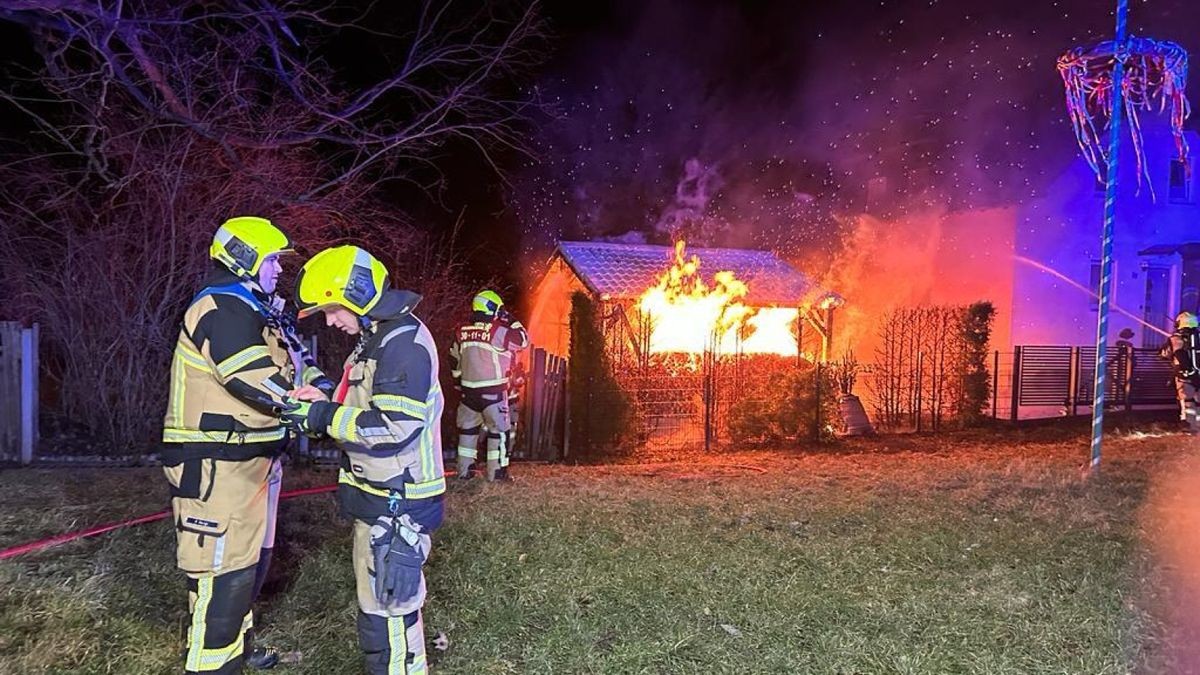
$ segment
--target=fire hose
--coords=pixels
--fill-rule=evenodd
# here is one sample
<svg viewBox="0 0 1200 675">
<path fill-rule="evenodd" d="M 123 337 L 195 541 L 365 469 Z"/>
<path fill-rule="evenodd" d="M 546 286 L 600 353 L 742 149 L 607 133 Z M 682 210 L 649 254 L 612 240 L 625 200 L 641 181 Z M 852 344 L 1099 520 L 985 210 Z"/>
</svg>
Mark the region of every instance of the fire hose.
<svg viewBox="0 0 1200 675">
<path fill-rule="evenodd" d="M 80 539 L 96 536 L 115 530 L 165 519 L 171 515 L 170 509 L 131 519 L 66 533 L 0 550 L 0 561 L 18 556 L 42 550 Z M 309 495 L 331 492 L 337 489 L 337 484 L 331 485 L 299 489 L 283 492 L 280 496 L 280 500 Z"/>
<path fill-rule="evenodd" d="M 4 560 L 54 547 L 77 540 L 96 536 L 127 527 L 154 522 L 168 518 L 173 513 L 169 509 L 134 518 L 65 533 L 0 550 L 0 560 Z M 284 491 L 280 496 L 281 500 L 310 495 L 331 492 L 337 489 L 337 484 Z M 624 468 L 643 468 L 676 464 L 680 462 L 658 462 L 652 463 L 613 466 Z M 719 466 L 766 473 L 766 468 L 735 464 L 724 464 Z"/>
</svg>

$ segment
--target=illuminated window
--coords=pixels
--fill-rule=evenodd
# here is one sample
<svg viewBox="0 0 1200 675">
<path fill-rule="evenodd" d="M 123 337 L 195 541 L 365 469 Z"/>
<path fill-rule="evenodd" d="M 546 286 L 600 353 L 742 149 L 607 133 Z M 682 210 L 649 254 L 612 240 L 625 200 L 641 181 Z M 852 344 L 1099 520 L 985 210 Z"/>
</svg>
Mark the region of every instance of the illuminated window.
<svg viewBox="0 0 1200 675">
<path fill-rule="evenodd" d="M 1190 167 L 1187 160 L 1178 160 L 1172 160 L 1170 167 L 1169 186 L 1169 190 L 1168 194 L 1170 201 L 1177 202 L 1192 202 L 1192 197 L 1190 188 L 1191 178 L 1191 174 Z"/>
</svg>

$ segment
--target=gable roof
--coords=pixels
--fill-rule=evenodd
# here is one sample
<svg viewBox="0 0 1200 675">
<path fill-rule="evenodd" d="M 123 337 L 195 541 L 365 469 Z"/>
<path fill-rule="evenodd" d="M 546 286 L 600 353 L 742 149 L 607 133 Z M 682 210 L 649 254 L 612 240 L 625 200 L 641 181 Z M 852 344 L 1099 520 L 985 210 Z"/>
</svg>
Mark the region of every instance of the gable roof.
<svg viewBox="0 0 1200 675">
<path fill-rule="evenodd" d="M 674 248 L 660 245 L 561 241 L 556 250 L 589 290 L 596 294 L 616 299 L 634 299 L 656 284 L 673 260 Z M 699 257 L 701 275 L 708 284 L 716 272 L 728 270 L 748 285 L 748 293 L 743 301 L 749 306 L 794 306 L 817 288 L 808 278 L 771 251 L 723 248 L 688 248 L 685 254 Z"/>
</svg>

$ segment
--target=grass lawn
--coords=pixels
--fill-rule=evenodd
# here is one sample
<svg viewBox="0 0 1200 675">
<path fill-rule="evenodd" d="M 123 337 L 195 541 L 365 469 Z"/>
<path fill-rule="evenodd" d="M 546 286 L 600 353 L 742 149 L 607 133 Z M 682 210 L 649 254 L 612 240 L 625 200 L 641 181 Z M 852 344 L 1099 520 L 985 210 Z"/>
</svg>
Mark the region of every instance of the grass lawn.
<svg viewBox="0 0 1200 675">
<path fill-rule="evenodd" d="M 724 453 L 684 462 L 581 467 L 517 465 L 517 485 L 455 484 L 429 566 L 428 636 L 444 633 L 449 648 L 430 651 L 438 673 L 1077 673 L 1179 672 L 1183 659 L 1171 645 L 1166 566 L 1155 542 L 1172 541 L 1168 516 L 1186 507 L 1166 487 L 1192 459 L 1184 437 L 1119 434 L 1108 443 L 1105 473 L 1085 484 L 1078 477 L 1087 442 L 1063 431 L 1012 431 L 844 442 L 808 454 L 796 451 Z M 162 521 L 0 563 L 0 673 L 175 673 L 186 616 L 182 577 L 174 570 L 171 525 Z M 263 640 L 302 656 L 281 673 L 359 673 L 348 525 L 339 521 L 330 495 L 284 502 L 277 560 L 258 619 Z M 14 470 L 0 472 L 0 546 L 159 509 L 167 502 L 161 472 L 151 469 Z M 331 482 L 331 471 L 292 471 L 287 488 Z"/>
</svg>

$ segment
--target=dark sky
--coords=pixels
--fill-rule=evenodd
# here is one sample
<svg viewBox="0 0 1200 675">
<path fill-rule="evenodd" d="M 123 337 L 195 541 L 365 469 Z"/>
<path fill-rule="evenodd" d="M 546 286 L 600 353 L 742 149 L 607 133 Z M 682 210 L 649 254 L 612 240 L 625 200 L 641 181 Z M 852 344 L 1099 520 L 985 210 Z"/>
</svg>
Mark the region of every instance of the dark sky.
<svg viewBox="0 0 1200 675">
<path fill-rule="evenodd" d="M 1030 196 L 1074 154 L 1074 138 L 1065 121 L 1062 83 L 1054 66 L 1057 56 L 1071 47 L 1111 36 L 1113 1 L 1067 0 L 1021 3 L 960 0 L 843 0 L 839 2 L 733 2 L 664 0 L 581 3 L 555 0 L 544 4 L 556 35 L 554 53 L 537 79 L 540 93 L 555 106 L 556 119 L 538 128 L 539 162 L 519 166 L 503 221 L 521 228 L 525 247 L 540 251 L 557 237 L 620 236 L 661 242 L 677 231 L 713 244 L 803 247 L 829 237 L 830 213 L 853 208 L 867 180 L 882 175 L 903 194 L 896 211 L 939 204 L 952 208 L 1008 203 Z M 1131 33 L 1178 41 L 1191 52 L 1200 47 L 1200 3 L 1183 0 L 1147 0 L 1131 3 Z"/>
<path fill-rule="evenodd" d="M 514 286 L 527 279 L 523 265 L 542 259 L 556 238 L 611 237 L 662 242 L 679 233 L 701 243 L 796 248 L 823 246 L 836 237 L 836 215 L 859 207 L 867 180 L 883 176 L 900 195 L 896 211 L 933 205 L 954 208 L 1014 202 L 1035 193 L 1076 152 L 1054 59 L 1068 48 L 1110 36 L 1114 0 L 1038 0 L 1030 2 L 955 0 L 779 0 L 741 3 L 712 0 L 617 0 L 613 2 L 544 1 L 550 36 L 545 65 L 512 86 L 535 88 L 549 111 L 531 128 L 536 161 L 512 155 L 503 158 L 511 180 L 502 183 L 472 152 L 452 153 L 446 167 L 449 188 L 435 204 L 399 190 L 391 197 L 431 229 L 444 231 L 463 213 L 460 240 L 479 276 L 502 275 Z M 1193 54 L 1200 48 L 1200 3 L 1195 0 L 1133 0 L 1130 23 L 1132 33 L 1176 41 Z M 5 50 L 25 49 L 11 27 L 4 28 Z"/>
</svg>

